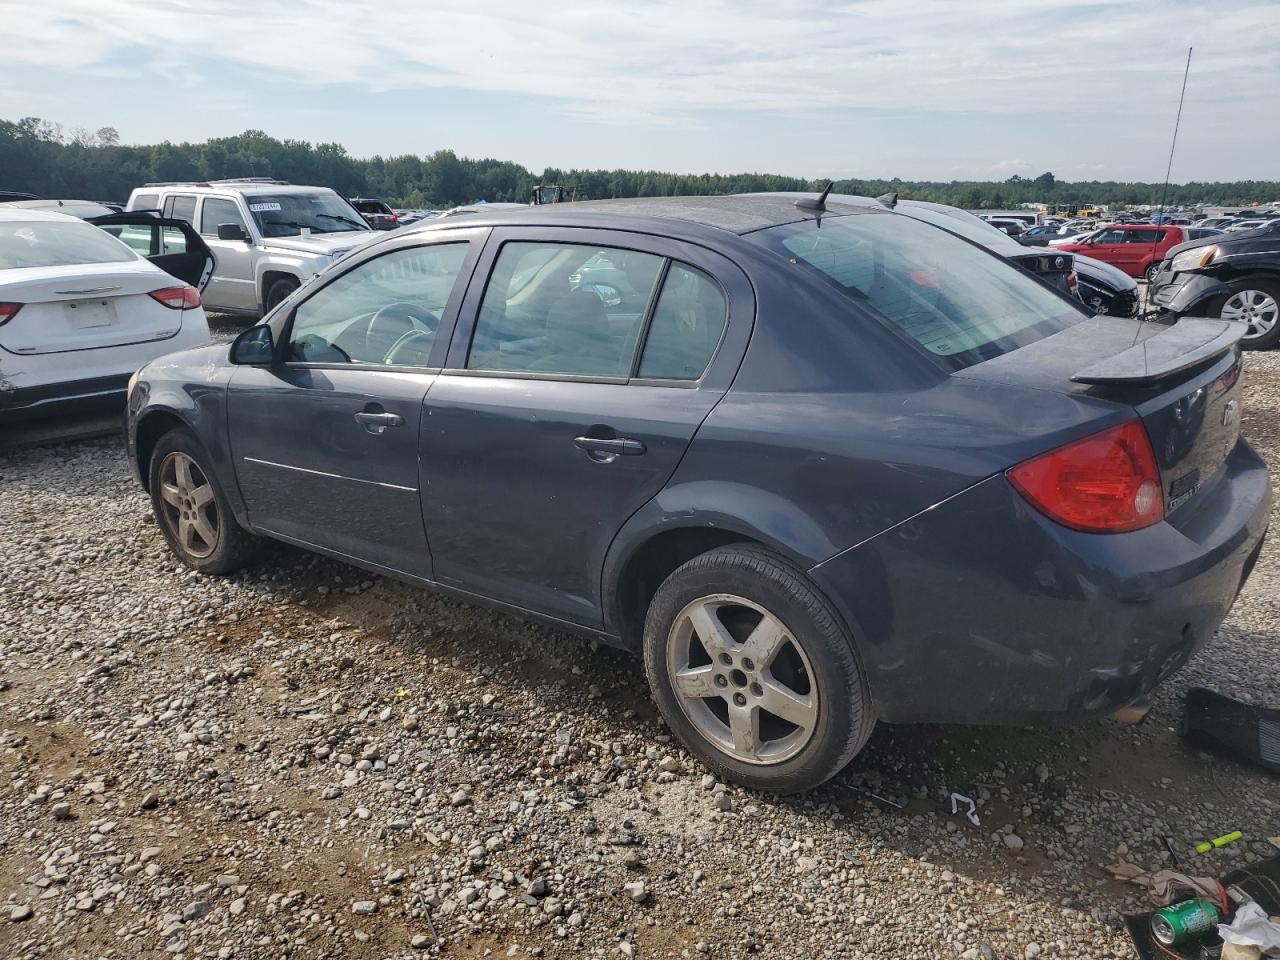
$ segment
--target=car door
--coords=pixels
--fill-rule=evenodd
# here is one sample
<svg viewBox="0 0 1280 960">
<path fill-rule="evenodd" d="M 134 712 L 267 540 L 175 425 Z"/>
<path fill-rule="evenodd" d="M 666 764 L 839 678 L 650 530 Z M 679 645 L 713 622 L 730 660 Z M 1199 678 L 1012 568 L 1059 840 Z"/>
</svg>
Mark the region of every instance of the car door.
<svg viewBox="0 0 1280 960">
<path fill-rule="evenodd" d="M 578 624 L 601 626 L 600 575 L 608 545 L 627 518 L 663 488 L 699 426 L 725 392 L 737 367 L 755 314 L 751 287 L 742 271 L 718 254 L 690 244 L 605 230 L 510 228 L 495 231 L 468 291 L 445 369 L 427 394 L 421 441 L 423 507 L 432 544 L 436 579 L 443 584 Z"/>
<path fill-rule="evenodd" d="M 236 200 L 229 197 L 203 197 L 200 211 L 200 233 L 206 243 L 214 250 L 218 263 L 218 268 L 209 285 L 205 300 L 210 306 L 239 310 L 256 311 L 258 303 L 253 272 L 254 244 L 250 228 Z M 219 226 L 239 228 L 241 238 L 219 239 Z"/>
<path fill-rule="evenodd" d="M 1124 229 L 1113 228 L 1099 231 L 1090 241 L 1087 246 L 1079 251 L 1089 256 L 1120 267 L 1119 261 L 1122 257 L 1121 251 L 1124 244 Z"/>
<path fill-rule="evenodd" d="M 121 240 L 156 266 L 177 279 L 202 291 L 206 289 L 217 266 L 217 261 L 209 247 L 186 221 L 160 218 L 144 213 L 122 213 L 94 218 L 89 221 Z"/>
<path fill-rule="evenodd" d="M 424 398 L 442 363 L 461 295 L 483 239 L 483 230 L 467 230 L 406 237 L 398 243 L 380 244 L 336 274 L 322 276 L 279 324 L 274 363 L 237 367 L 228 387 L 228 427 L 237 478 L 252 526 L 276 536 L 398 572 L 430 579 L 431 559 L 422 520 L 419 492 L 418 441 Z"/>
</svg>

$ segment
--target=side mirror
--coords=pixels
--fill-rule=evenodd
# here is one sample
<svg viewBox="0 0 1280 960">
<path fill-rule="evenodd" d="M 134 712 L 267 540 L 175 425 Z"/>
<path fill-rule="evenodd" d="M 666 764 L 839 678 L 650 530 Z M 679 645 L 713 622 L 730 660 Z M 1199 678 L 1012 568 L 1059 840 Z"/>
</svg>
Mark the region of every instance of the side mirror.
<svg viewBox="0 0 1280 960">
<path fill-rule="evenodd" d="M 268 365 L 274 362 L 275 351 L 272 331 L 270 327 L 265 325 L 257 325 L 244 331 L 233 341 L 229 355 L 230 363 L 238 365 Z"/>
<path fill-rule="evenodd" d="M 227 241 L 247 241 L 250 239 L 241 225 L 232 223 L 220 224 L 217 229 L 217 239 Z"/>
</svg>

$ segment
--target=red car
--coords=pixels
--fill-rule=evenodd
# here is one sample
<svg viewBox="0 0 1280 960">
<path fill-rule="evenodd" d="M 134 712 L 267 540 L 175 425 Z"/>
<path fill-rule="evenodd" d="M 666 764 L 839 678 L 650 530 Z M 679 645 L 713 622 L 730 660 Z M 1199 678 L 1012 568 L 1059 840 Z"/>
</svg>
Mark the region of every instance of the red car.
<svg viewBox="0 0 1280 960">
<path fill-rule="evenodd" d="M 1157 272 L 1168 251 L 1173 247 L 1190 239 L 1185 227 L 1171 225 L 1113 225 L 1101 229 L 1075 243 L 1057 245 L 1054 249 L 1084 255 L 1111 264 L 1133 277 L 1151 280 Z"/>
</svg>

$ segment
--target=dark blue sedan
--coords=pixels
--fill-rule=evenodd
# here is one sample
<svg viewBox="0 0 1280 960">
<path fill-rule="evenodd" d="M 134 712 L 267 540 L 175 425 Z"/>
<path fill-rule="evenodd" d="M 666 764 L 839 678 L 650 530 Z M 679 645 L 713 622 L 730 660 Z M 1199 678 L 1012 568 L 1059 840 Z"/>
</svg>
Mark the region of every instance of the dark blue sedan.
<svg viewBox="0 0 1280 960">
<path fill-rule="evenodd" d="M 175 354 L 147 365 L 130 385 L 128 449 L 173 552 L 195 570 L 222 575 L 245 564 L 268 536 L 391 576 L 505 608 L 641 652 L 655 698 L 672 729 L 716 774 L 779 793 L 810 788 L 840 771 L 868 740 L 875 722 L 1015 722 L 1115 709 L 1135 701 L 1179 668 L 1218 627 L 1259 555 L 1271 492 L 1265 465 L 1241 436 L 1239 324 L 1190 319 L 1169 327 L 1085 314 L 1077 303 L 966 240 L 891 211 L 786 196 L 622 200 L 497 211 L 400 230 L 351 252 L 233 343 Z"/>
</svg>

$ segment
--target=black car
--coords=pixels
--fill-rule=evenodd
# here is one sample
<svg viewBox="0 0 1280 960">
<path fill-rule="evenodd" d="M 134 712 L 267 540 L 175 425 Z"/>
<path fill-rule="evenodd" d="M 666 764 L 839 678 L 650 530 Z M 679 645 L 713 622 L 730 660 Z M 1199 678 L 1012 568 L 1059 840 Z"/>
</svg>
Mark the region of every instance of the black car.
<svg viewBox="0 0 1280 960">
<path fill-rule="evenodd" d="M 1280 342 L 1280 219 L 1275 219 L 1252 231 L 1201 238 L 1173 247 L 1160 267 L 1149 292 L 1150 304 L 1167 320 L 1185 317 L 1219 317 L 1248 324 L 1242 345 L 1254 349 L 1268 349 Z"/>
<path fill-rule="evenodd" d="M 165 537 L 178 560 L 205 574 L 227 573 L 249 562 L 262 537 L 275 538 L 390 576 L 570 628 L 640 653 L 661 713 L 679 739 L 718 775 L 772 791 L 806 790 L 834 775 L 862 748 L 877 722 L 1009 722 L 1110 710 L 1137 699 L 1180 667 L 1215 632 L 1255 562 L 1271 509 L 1267 466 L 1240 435 L 1238 327 L 1218 320 L 1168 326 L 1096 317 L 980 246 L 886 209 L 840 204 L 813 196 L 647 198 L 494 210 L 398 231 L 352 250 L 234 341 L 170 355 L 144 366 L 129 390 L 128 449 Z M 612 272 L 641 296 L 600 296 Z"/>
<path fill-rule="evenodd" d="M 348 198 L 350 202 L 372 228 L 379 230 L 393 230 L 400 226 L 400 218 L 390 206 L 382 200 L 374 198 Z"/>
</svg>

